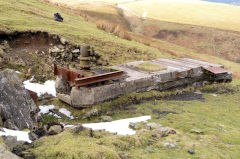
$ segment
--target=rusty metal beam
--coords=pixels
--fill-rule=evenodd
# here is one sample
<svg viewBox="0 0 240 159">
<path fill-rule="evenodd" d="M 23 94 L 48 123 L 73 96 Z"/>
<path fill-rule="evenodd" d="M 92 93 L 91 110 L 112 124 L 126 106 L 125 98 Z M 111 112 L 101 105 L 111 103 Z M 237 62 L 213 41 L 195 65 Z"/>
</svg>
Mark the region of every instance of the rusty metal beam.
<svg viewBox="0 0 240 159">
<path fill-rule="evenodd" d="M 106 73 L 93 76 L 88 77 L 78 78 L 75 80 L 76 89 L 77 89 L 81 86 L 85 86 L 91 84 L 100 82 L 114 79 L 122 77 L 123 73 L 123 71 L 116 71 L 114 72 Z"/>
<path fill-rule="evenodd" d="M 205 69 L 205 70 L 214 74 L 217 75 L 217 74 L 228 73 L 229 71 L 225 69 L 218 67 L 208 67 L 203 69 Z"/>
<path fill-rule="evenodd" d="M 84 77 L 85 76 L 77 72 L 73 71 L 70 70 L 56 65 L 54 65 L 54 75 L 60 76 L 66 81 L 71 82 L 75 82 L 75 79 L 78 78 Z"/>
<path fill-rule="evenodd" d="M 27 89 L 28 92 L 30 96 L 33 100 L 36 105 L 37 105 L 38 98 L 37 93 Z"/>
</svg>

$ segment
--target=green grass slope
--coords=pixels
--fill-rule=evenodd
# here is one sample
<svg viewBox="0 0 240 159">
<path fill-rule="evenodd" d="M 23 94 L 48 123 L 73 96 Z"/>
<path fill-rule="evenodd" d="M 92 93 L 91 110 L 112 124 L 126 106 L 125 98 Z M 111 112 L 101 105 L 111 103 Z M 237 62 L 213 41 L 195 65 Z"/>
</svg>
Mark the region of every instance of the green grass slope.
<svg viewBox="0 0 240 159">
<path fill-rule="evenodd" d="M 129 41 L 121 39 L 111 34 L 109 34 L 101 30 L 97 29 L 96 25 L 90 22 L 84 21 L 82 17 L 66 9 L 54 6 L 42 1 L 32 0 L 11 0 L 7 1 L 3 0 L 0 0 L 0 30 L 7 32 L 20 31 L 32 30 L 37 31 L 37 30 L 46 31 L 56 34 L 60 34 L 74 43 L 79 44 L 89 44 L 95 46 L 95 50 L 99 53 L 104 55 L 105 58 L 109 60 L 110 64 L 114 64 L 121 63 L 128 61 L 156 58 L 157 57 L 172 57 L 167 54 L 162 53 L 158 50 L 133 41 Z M 53 17 L 53 13 L 60 12 L 64 19 L 63 23 L 56 22 Z M 136 47 L 137 53 L 132 51 Z"/>
<path fill-rule="evenodd" d="M 231 84 L 218 84 L 206 86 L 200 90 L 203 94 L 204 101 L 193 100 L 189 101 L 161 100 L 157 100 L 149 101 L 134 105 L 127 106 L 127 108 L 114 109 L 101 106 L 106 111 L 111 111 L 113 119 L 119 119 L 131 117 L 135 117 L 145 115 L 151 115 L 152 119 L 148 122 L 155 122 L 174 129 L 177 131 L 177 134 L 159 138 L 152 136 L 150 131 L 140 133 L 141 130 L 138 130 L 136 135 L 130 136 L 120 136 L 109 134 L 105 132 L 94 132 L 92 137 L 85 131 L 78 134 L 74 134 L 70 131 L 66 131 L 56 136 L 45 137 L 35 142 L 35 146 L 31 151 L 41 159 L 66 159 L 74 158 L 78 159 L 85 158 L 105 158 L 109 159 L 118 158 L 127 154 L 129 159 L 176 159 L 184 159 L 188 158 L 201 159 L 207 159 L 211 158 L 218 159 L 236 159 L 240 157 L 240 125 L 238 121 L 240 116 L 239 114 L 240 108 L 239 102 L 240 90 L 240 81 L 235 81 Z M 162 145 L 166 142 L 176 142 L 178 146 L 176 149 L 168 149 Z M 151 92 L 146 93 L 137 93 L 135 98 L 147 97 Z M 199 134 L 191 133 L 191 129 L 201 130 L 204 134 Z M 194 155 L 189 154 L 187 150 L 194 150 Z M 161 112 L 173 112 L 166 115 L 161 114 Z M 157 94 L 168 94 L 165 92 L 154 92 Z M 124 101 L 126 97 L 121 97 L 118 101 Z M 174 92 L 167 93 L 174 95 Z"/>
</svg>

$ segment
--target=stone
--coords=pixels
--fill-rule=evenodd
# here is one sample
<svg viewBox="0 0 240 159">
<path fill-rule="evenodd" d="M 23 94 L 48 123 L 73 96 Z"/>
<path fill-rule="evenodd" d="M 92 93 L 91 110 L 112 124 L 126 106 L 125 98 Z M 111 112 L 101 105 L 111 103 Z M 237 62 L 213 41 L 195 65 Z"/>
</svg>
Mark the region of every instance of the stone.
<svg viewBox="0 0 240 159">
<path fill-rule="evenodd" d="M 139 128 L 139 124 L 137 123 L 130 122 L 129 124 L 129 128 L 134 129 L 132 130 L 137 130 Z"/>
<path fill-rule="evenodd" d="M 81 125 L 74 127 L 72 130 L 72 131 L 74 134 L 78 134 L 79 133 L 85 129 L 82 125 Z"/>
<path fill-rule="evenodd" d="M 65 45 L 66 44 L 69 42 L 64 38 L 62 36 L 60 39 L 61 44 Z"/>
<path fill-rule="evenodd" d="M 60 53 L 61 51 L 62 50 L 57 47 L 55 45 L 52 49 L 51 47 L 49 51 L 51 52 L 49 53 Z"/>
<path fill-rule="evenodd" d="M 22 158 L 17 156 L 17 155 L 14 154 L 9 151 L 8 150 L 4 145 L 0 144 L 0 158 L 3 159 L 22 159 Z"/>
<path fill-rule="evenodd" d="M 29 139 L 32 141 L 34 141 L 38 139 L 39 138 L 37 134 L 36 134 L 32 131 L 30 132 L 29 132 L 28 136 L 29 134 Z"/>
<path fill-rule="evenodd" d="M 2 57 L 3 58 L 5 53 L 4 52 L 2 48 L 0 48 L 0 57 Z"/>
<path fill-rule="evenodd" d="M 37 127 L 37 121 L 36 119 L 38 115 L 39 117 L 38 111 L 39 113 L 39 109 L 34 102 L 25 88 L 22 82 L 19 78 L 17 73 L 15 71 L 8 69 L 5 70 L 0 72 L 0 116 L 1 116 L 5 126 L 10 129 L 32 129 Z"/>
<path fill-rule="evenodd" d="M 71 51 L 73 54 L 80 54 L 80 49 L 75 49 Z"/>
<path fill-rule="evenodd" d="M 13 148 L 17 146 L 18 145 L 22 145 L 26 142 L 22 141 L 17 141 L 17 137 L 15 136 L 2 136 L 3 139 L 5 143 L 12 152 Z"/>
<path fill-rule="evenodd" d="M 100 117 L 102 122 L 109 122 L 113 121 L 112 117 L 108 116 L 102 116 Z"/>
<path fill-rule="evenodd" d="M 62 132 L 63 130 L 62 126 L 60 125 L 52 125 L 54 126 L 49 126 L 51 127 L 47 130 L 47 134 L 50 135 L 56 135 Z"/>
<path fill-rule="evenodd" d="M 55 80 L 55 84 L 56 92 L 62 94 L 69 94 L 71 90 L 71 88 L 68 82 L 64 80 L 60 77 L 57 77 L 56 82 Z"/>
<path fill-rule="evenodd" d="M 161 128 L 157 128 L 152 131 L 152 136 L 155 137 L 159 137 L 157 138 L 168 136 L 170 134 L 176 134 L 176 131 L 174 129 L 167 127 L 159 127 Z"/>
<path fill-rule="evenodd" d="M 2 117 L 0 115 L 0 127 L 4 126 L 4 124 L 2 120 Z"/>
<path fill-rule="evenodd" d="M 160 128 L 163 126 L 161 124 L 153 123 L 146 123 L 145 128 L 149 130 L 156 129 L 156 128 Z"/>
<path fill-rule="evenodd" d="M 162 144 L 164 145 L 163 146 L 170 149 L 173 149 L 177 148 L 177 143 L 173 142 L 175 143 L 171 143 L 167 142 Z"/>
<path fill-rule="evenodd" d="M 190 132 L 192 133 L 199 134 L 203 134 L 205 133 L 201 130 L 197 129 L 191 129 Z"/>
<path fill-rule="evenodd" d="M 153 123 L 146 123 L 145 128 L 149 130 L 160 128 L 163 126 L 161 124 Z"/>
<path fill-rule="evenodd" d="M 98 116 L 99 114 L 98 110 L 97 109 L 93 109 L 89 111 L 84 115 L 83 119 L 89 118 L 93 116 Z"/>
<path fill-rule="evenodd" d="M 13 121 L 9 119 L 4 122 L 4 127 L 5 127 L 9 129 L 15 130 L 19 130 L 19 128 L 12 122 Z M 0 106 L 1 108 L 1 104 Z"/>
</svg>

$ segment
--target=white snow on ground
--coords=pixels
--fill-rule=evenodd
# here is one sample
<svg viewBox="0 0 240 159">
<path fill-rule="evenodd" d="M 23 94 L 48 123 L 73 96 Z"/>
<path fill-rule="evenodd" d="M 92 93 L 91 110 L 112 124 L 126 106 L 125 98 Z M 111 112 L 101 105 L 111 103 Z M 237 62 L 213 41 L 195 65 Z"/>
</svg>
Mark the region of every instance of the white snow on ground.
<svg viewBox="0 0 240 159">
<path fill-rule="evenodd" d="M 40 112 L 38 113 L 43 114 L 47 114 L 48 113 L 51 115 L 53 115 L 58 118 L 62 118 L 56 114 L 55 114 L 51 112 L 49 113 L 49 109 L 50 110 L 54 109 L 56 107 L 53 105 L 45 105 L 43 106 L 39 106 Z M 59 111 L 61 113 L 65 115 L 71 119 L 75 119 L 73 118 L 75 117 L 71 116 L 71 112 L 64 108 L 60 108 Z"/>
<path fill-rule="evenodd" d="M 0 136 L 16 136 L 18 141 L 25 141 L 31 143 L 32 141 L 30 140 L 28 135 L 29 131 L 22 131 L 12 130 L 4 128 L 2 129 L 6 132 L 0 131 Z"/>
<path fill-rule="evenodd" d="M 132 135 L 136 133 L 137 132 L 129 128 L 130 121 L 131 122 L 135 123 L 140 122 L 146 121 L 152 118 L 150 117 L 152 116 L 140 116 L 142 117 L 131 118 L 118 120 L 110 122 L 93 123 L 87 124 L 83 124 L 84 127 L 91 128 L 94 130 L 104 130 L 108 131 L 112 133 L 117 133 L 119 135 Z"/>
<path fill-rule="evenodd" d="M 49 110 L 54 109 L 55 106 L 53 105 L 49 105 L 47 106 L 39 106 L 40 112 L 38 113 L 42 114 L 46 114 L 49 113 Z"/>
<path fill-rule="evenodd" d="M 71 116 L 71 112 L 64 108 L 60 108 L 59 111 L 60 113 L 64 114 L 71 119 L 75 119 L 73 118 L 75 117 Z"/>
<path fill-rule="evenodd" d="M 56 97 L 55 82 L 56 81 L 50 80 L 47 81 L 43 84 L 35 83 L 31 83 L 31 82 L 33 78 L 29 80 L 23 82 L 26 89 L 36 92 L 38 96 L 40 96 L 46 93 L 54 96 L 55 97 Z"/>
<path fill-rule="evenodd" d="M 142 18 L 146 18 L 148 13 L 147 11 L 144 11 L 143 15 L 142 13 Z"/>
</svg>

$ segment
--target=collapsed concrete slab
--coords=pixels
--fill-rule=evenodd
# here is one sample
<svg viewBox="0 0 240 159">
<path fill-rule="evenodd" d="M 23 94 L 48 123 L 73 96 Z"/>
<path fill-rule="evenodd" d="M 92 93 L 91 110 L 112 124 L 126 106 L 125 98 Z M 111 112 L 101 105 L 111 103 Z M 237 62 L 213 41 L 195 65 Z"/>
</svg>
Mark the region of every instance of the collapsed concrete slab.
<svg viewBox="0 0 240 159">
<path fill-rule="evenodd" d="M 159 91 L 180 87 L 182 87 L 194 84 L 196 82 L 202 82 L 206 81 L 213 82 L 215 81 L 220 82 L 226 82 L 232 80 L 232 72 L 228 70 L 224 69 L 222 65 L 205 62 L 186 58 L 178 59 L 166 59 L 162 58 L 160 59 L 156 59 L 148 62 L 150 66 L 153 65 L 153 66 L 158 65 L 164 69 L 156 70 L 145 70 L 134 66 L 140 65 L 144 63 L 144 61 L 139 61 L 113 66 L 112 69 L 120 70 L 124 72 L 124 77 L 119 80 L 114 80 L 108 84 L 98 85 L 91 85 L 77 88 L 73 86 L 68 94 L 60 92 L 57 93 L 58 98 L 74 107 L 88 107 L 95 104 L 114 99 L 125 94 L 133 92 L 144 92 L 152 90 L 161 90 Z"/>
</svg>

